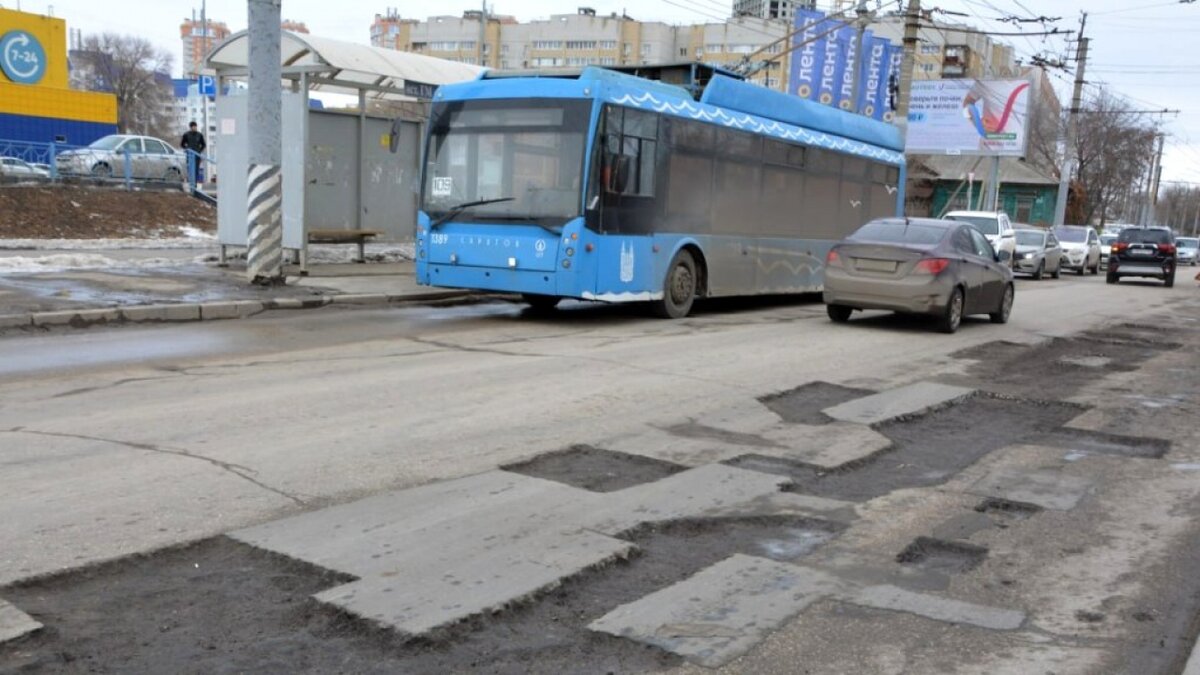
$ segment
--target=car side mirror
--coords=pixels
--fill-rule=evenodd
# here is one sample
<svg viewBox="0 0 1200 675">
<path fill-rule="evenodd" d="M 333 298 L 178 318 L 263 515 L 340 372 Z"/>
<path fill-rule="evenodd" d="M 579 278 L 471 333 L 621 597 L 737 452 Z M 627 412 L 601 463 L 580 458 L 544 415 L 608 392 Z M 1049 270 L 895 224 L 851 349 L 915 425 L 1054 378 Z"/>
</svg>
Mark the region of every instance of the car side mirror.
<svg viewBox="0 0 1200 675">
<path fill-rule="evenodd" d="M 1003 251 L 994 252 L 994 260 L 997 262 L 1005 262 L 1009 259 L 1009 255 L 1010 255 L 1008 251 L 1002 250 Z"/>
</svg>

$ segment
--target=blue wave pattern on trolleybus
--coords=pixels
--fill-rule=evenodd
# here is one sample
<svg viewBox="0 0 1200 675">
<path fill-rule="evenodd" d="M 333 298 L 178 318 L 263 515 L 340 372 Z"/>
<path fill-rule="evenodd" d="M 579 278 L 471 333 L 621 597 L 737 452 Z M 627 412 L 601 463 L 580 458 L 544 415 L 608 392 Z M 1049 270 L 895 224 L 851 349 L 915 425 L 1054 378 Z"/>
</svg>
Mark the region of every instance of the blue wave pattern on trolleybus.
<svg viewBox="0 0 1200 675">
<path fill-rule="evenodd" d="M 833 244 L 872 218 L 902 214 L 905 176 L 901 134 L 893 126 L 716 73 L 696 100 L 682 87 L 599 68 L 586 68 L 576 77 L 507 77 L 486 73 L 477 81 L 441 87 L 434 100 L 427 141 L 417 233 L 417 280 L 425 285 L 522 293 L 533 301 L 567 297 L 612 302 L 653 301 L 667 317 L 687 315 L 693 297 L 814 292 L 821 290 L 825 255 Z"/>
</svg>

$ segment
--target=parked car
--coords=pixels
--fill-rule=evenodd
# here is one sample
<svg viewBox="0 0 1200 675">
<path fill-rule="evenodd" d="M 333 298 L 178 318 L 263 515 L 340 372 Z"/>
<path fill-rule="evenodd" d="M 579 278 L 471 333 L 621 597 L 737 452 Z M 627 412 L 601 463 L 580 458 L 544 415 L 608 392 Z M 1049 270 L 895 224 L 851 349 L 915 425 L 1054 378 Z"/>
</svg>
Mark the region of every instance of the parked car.
<svg viewBox="0 0 1200 675">
<path fill-rule="evenodd" d="M 2 157 L 0 160 L 0 175 L 12 178 L 29 179 L 37 180 L 50 178 L 50 171 L 41 169 L 37 166 L 20 159 L 11 157 Z"/>
<path fill-rule="evenodd" d="M 1100 251 L 1101 249 L 1100 264 L 1101 268 L 1106 268 L 1111 250 L 1111 245 L 1118 239 L 1118 234 L 1114 233 L 1102 233 L 1100 236 Z"/>
<path fill-rule="evenodd" d="M 1180 237 L 1175 239 L 1177 250 L 1177 263 L 1181 265 L 1185 264 L 1193 266 L 1200 262 L 1200 239 L 1191 237 Z"/>
<path fill-rule="evenodd" d="M 985 235 L 989 243 L 1000 255 L 1002 262 L 1012 264 L 1015 253 L 1015 238 L 1013 226 L 1007 214 L 1003 212 L 973 211 L 953 211 L 946 214 L 946 219 L 969 223 Z"/>
<path fill-rule="evenodd" d="M 1016 228 L 1015 236 L 1014 272 L 1028 273 L 1036 280 L 1041 280 L 1044 274 L 1049 274 L 1058 279 L 1061 275 L 1062 250 L 1054 233 L 1046 230 L 1031 228 Z"/>
<path fill-rule="evenodd" d="M 1171 229 L 1164 227 L 1133 227 L 1122 230 L 1117 241 L 1113 245 L 1106 277 L 1107 283 L 1114 284 L 1124 277 L 1146 277 L 1157 278 L 1163 281 L 1166 287 L 1173 287 L 1175 277 L 1177 248 Z"/>
<path fill-rule="evenodd" d="M 1090 226 L 1064 225 L 1055 228 L 1054 232 L 1060 242 L 1063 252 L 1063 267 L 1075 271 L 1081 276 L 1089 271 L 1093 274 L 1099 274 L 1101 251 L 1099 236 L 1095 229 Z"/>
<path fill-rule="evenodd" d="M 55 159 L 59 174 L 90 175 L 99 178 L 124 177 L 126 157 L 129 157 L 131 177 L 142 179 L 155 179 L 180 182 L 186 174 L 184 154 L 175 150 L 171 145 L 162 140 L 150 137 L 118 134 L 102 137 L 85 148 L 70 150 L 60 153 Z"/>
<path fill-rule="evenodd" d="M 1012 271 L 977 228 L 961 221 L 909 218 L 887 218 L 870 221 L 831 249 L 826 258 L 823 298 L 831 321 L 846 322 L 855 310 L 875 309 L 935 316 L 940 331 L 952 333 L 958 329 L 964 315 L 988 314 L 994 323 L 1006 323 L 1010 315 L 1015 294 Z"/>
</svg>

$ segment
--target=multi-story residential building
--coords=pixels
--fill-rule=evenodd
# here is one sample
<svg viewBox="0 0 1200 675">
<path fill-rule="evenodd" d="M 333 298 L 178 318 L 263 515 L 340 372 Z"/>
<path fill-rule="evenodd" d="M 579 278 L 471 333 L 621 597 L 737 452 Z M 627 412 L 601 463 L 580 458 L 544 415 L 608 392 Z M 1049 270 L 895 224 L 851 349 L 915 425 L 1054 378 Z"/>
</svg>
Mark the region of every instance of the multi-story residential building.
<svg viewBox="0 0 1200 675">
<path fill-rule="evenodd" d="M 193 14 L 192 18 L 183 22 L 180 27 L 180 31 L 182 43 L 182 55 L 181 66 L 183 75 L 194 77 L 200 73 L 203 68 L 205 58 L 211 50 L 230 35 L 231 31 L 224 22 L 209 20 L 203 23 Z"/>
<path fill-rule="evenodd" d="M 690 26 L 674 26 L 659 22 L 641 22 L 620 14 L 599 15 L 589 8 L 580 8 L 576 14 L 564 14 L 522 23 L 509 16 L 487 15 L 486 26 L 481 28 L 481 11 L 469 11 L 460 16 L 435 16 L 423 21 L 402 18 L 394 9 L 376 17 L 371 27 L 371 45 L 420 53 L 441 58 L 503 69 L 581 68 L 590 65 L 626 66 L 698 60 L 729 68 L 783 37 L 788 31 L 786 22 L 742 16 L 727 22 Z M 782 91 L 788 62 L 781 43 L 754 57 L 755 61 L 775 60 L 752 78 Z"/>
<path fill-rule="evenodd" d="M 935 22 L 933 26 L 920 28 L 913 75 L 915 79 L 1002 78 L 1020 76 L 1020 70 L 1015 60 L 1013 47 L 995 41 L 971 27 L 963 25 Z M 905 19 L 902 14 L 892 14 L 879 17 L 867 26 L 875 35 L 886 38 L 899 45 L 903 39 Z"/>
<path fill-rule="evenodd" d="M 734 0 L 732 10 L 732 17 L 748 17 L 772 20 L 781 20 L 791 26 L 794 9 L 816 9 L 816 0 Z"/>
</svg>

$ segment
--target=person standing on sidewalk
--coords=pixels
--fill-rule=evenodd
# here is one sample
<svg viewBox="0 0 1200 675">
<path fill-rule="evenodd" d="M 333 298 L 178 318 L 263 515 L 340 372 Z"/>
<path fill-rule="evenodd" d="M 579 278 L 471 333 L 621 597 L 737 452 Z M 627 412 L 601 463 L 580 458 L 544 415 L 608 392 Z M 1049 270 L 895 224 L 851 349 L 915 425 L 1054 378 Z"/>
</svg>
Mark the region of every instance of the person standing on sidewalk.
<svg viewBox="0 0 1200 675">
<path fill-rule="evenodd" d="M 189 166 L 189 176 L 194 176 L 197 183 L 204 183 L 199 155 L 203 154 L 207 146 L 204 135 L 197 128 L 197 123 L 193 120 L 189 125 L 189 129 L 182 137 L 181 146 L 187 154 Z"/>
</svg>

